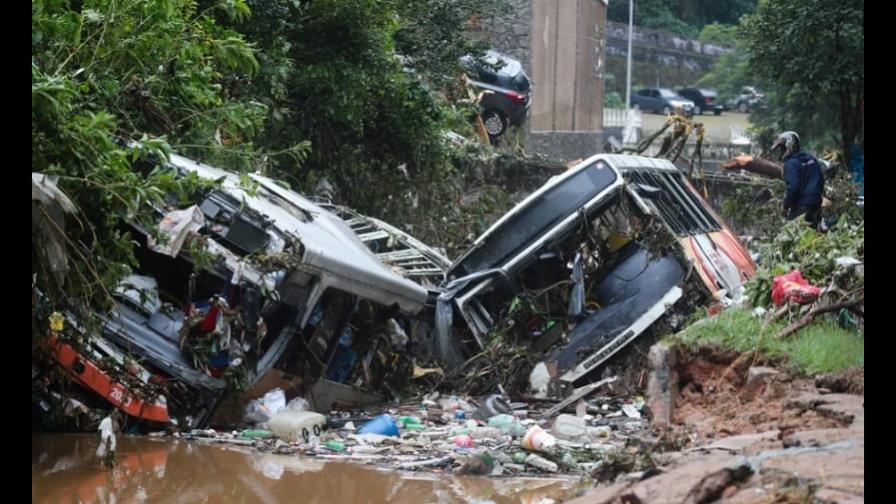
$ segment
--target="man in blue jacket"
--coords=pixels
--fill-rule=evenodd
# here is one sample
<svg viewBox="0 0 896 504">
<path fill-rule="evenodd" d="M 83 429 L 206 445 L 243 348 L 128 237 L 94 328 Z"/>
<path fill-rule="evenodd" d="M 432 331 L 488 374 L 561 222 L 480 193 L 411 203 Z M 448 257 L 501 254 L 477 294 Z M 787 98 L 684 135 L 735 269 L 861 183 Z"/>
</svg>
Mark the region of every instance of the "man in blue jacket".
<svg viewBox="0 0 896 504">
<path fill-rule="evenodd" d="M 788 219 L 792 220 L 802 215 L 813 227 L 817 228 L 821 218 L 821 208 L 824 183 L 824 178 L 820 162 L 812 156 L 800 150 L 800 138 L 795 132 L 787 131 L 778 136 L 772 146 L 771 150 L 772 154 L 780 152 L 780 158 L 784 163 L 783 173 L 786 185 L 786 192 L 783 204 L 783 211 Z"/>
</svg>

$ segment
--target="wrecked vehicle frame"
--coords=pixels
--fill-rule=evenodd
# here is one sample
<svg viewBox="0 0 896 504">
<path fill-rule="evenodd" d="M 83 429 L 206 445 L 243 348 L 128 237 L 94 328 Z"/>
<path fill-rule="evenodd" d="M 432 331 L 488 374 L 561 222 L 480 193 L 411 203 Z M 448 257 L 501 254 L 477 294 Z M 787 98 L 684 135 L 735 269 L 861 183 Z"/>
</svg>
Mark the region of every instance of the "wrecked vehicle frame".
<svg viewBox="0 0 896 504">
<path fill-rule="evenodd" d="M 166 165 L 181 178 L 193 174 L 210 183 L 191 207 L 178 210 L 182 205 L 155 207 L 161 231 L 146 230 L 135 222 L 128 226 L 136 242 L 135 253 L 139 266 L 114 292 L 114 309 L 99 314 L 101 328 L 91 339 L 110 342 L 151 370 L 168 397 L 168 405 L 187 421 L 181 425 L 189 429 L 205 424 L 227 390 L 226 372 L 240 368 L 245 372 L 244 388 L 249 389 L 270 372 L 280 368 L 300 376 L 304 388 L 328 382 L 339 389 L 363 390 L 379 401 L 383 399 L 374 392 L 389 391 L 411 371 L 398 356 L 407 351 L 409 320 L 418 316 L 426 304 L 427 289 L 389 269 L 340 218 L 265 176 L 253 174 L 243 177 L 172 154 Z M 334 405 L 311 401 L 317 409 L 328 410 Z M 139 169 L 153 169 L 159 164 L 151 161 Z M 340 392 L 320 395 L 339 400 Z M 212 341 L 207 349 L 197 343 Z"/>
<path fill-rule="evenodd" d="M 449 268 L 436 309 L 437 338 L 443 359 L 458 365 L 471 348 L 483 348 L 490 338 L 503 331 L 523 300 L 531 305 L 533 296 L 548 300 L 522 331 L 535 351 L 541 354 L 542 374 L 548 375 L 554 392 L 571 388 L 679 305 L 695 271 L 703 286 L 700 294 L 714 304 L 727 305 L 739 301 L 745 281 L 755 272 L 755 265 L 741 243 L 671 161 L 628 155 L 602 154 L 591 157 L 561 175 L 556 176 L 497 221 Z M 450 329 L 456 313 L 464 323 L 452 333 Z"/>
</svg>

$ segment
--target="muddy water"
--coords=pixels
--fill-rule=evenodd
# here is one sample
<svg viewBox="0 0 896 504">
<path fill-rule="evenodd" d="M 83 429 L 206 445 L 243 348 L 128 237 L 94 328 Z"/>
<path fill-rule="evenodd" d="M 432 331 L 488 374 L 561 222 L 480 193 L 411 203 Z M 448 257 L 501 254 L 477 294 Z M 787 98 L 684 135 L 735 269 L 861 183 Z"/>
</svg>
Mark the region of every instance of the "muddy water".
<svg viewBox="0 0 896 504">
<path fill-rule="evenodd" d="M 175 440 L 119 436 L 116 468 L 104 471 L 95 455 L 98 437 L 80 434 L 32 434 L 32 502 L 77 502 L 128 503 L 132 502 L 209 503 L 365 503 L 393 502 L 402 503 L 455 502 L 534 503 L 550 499 L 560 500 L 571 495 L 576 483 L 566 480 L 540 479 L 493 479 L 422 473 L 398 473 L 356 464 L 290 456 L 265 454 L 248 449 Z"/>
</svg>

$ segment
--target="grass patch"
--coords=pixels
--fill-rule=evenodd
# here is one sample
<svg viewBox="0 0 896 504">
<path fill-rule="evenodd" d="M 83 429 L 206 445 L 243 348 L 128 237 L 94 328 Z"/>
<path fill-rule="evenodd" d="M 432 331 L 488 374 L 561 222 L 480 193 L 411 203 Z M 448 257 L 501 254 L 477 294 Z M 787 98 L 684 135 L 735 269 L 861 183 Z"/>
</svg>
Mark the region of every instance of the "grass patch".
<svg viewBox="0 0 896 504">
<path fill-rule="evenodd" d="M 731 308 L 712 318 L 705 318 L 694 323 L 681 332 L 671 337 L 672 342 L 687 346 L 712 345 L 744 352 L 758 350 L 768 357 L 783 357 L 794 371 L 812 374 L 831 372 L 864 365 L 864 335 L 846 330 L 826 318 L 820 317 L 810 326 L 783 340 L 774 337 L 787 324 L 783 321 L 769 322 L 753 315 L 750 310 L 743 308 Z"/>
</svg>

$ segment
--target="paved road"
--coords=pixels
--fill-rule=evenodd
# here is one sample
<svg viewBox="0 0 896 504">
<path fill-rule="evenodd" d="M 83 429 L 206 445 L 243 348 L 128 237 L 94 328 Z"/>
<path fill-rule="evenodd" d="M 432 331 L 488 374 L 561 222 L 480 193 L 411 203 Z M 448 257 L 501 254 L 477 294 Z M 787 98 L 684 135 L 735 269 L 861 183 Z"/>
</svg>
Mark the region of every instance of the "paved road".
<svg viewBox="0 0 896 504">
<path fill-rule="evenodd" d="M 729 143 L 731 136 L 730 127 L 734 125 L 744 128 L 749 126 L 748 114 L 727 111 L 718 116 L 710 114 L 704 114 L 695 118 L 696 122 L 702 122 L 707 130 L 706 141 L 716 143 Z M 665 122 L 666 118 L 663 114 L 645 113 L 642 116 L 643 137 L 649 136 L 653 132 L 659 129 Z"/>
</svg>

